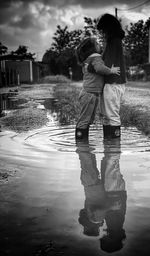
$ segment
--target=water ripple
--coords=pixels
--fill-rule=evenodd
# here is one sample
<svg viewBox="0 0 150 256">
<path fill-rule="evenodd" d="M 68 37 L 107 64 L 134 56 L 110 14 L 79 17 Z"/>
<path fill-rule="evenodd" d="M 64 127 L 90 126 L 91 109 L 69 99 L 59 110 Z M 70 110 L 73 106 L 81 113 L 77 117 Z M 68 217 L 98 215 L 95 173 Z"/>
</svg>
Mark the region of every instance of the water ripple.
<svg viewBox="0 0 150 256">
<path fill-rule="evenodd" d="M 62 126 L 50 125 L 52 126 L 47 126 L 41 129 L 31 131 L 27 133 L 21 134 L 17 134 L 13 132 L 5 132 L 0 135 L 1 139 L 1 143 L 0 150 L 1 154 L 12 155 L 17 153 L 23 155 L 23 154 L 27 155 L 31 153 L 34 154 L 35 151 L 38 155 L 43 152 L 74 152 L 78 149 L 75 140 L 75 126 L 71 125 L 66 126 Z M 126 129 L 122 127 L 122 135 L 118 150 L 117 148 L 116 141 L 112 139 L 111 144 L 109 141 L 104 143 L 103 139 L 103 135 L 102 126 L 96 127 L 94 125 L 90 128 L 89 139 L 89 143 L 88 145 L 94 153 L 102 153 L 107 150 L 110 151 L 120 150 L 124 154 L 131 154 L 139 152 L 150 152 L 150 138 L 142 134 L 135 128 L 126 128 Z M 89 149 L 80 143 L 80 149 L 84 150 Z"/>
<path fill-rule="evenodd" d="M 74 152 L 76 149 L 76 145 L 74 133 L 75 131 L 75 127 L 70 125 L 66 126 L 62 126 L 58 127 L 54 126 L 50 127 L 50 126 L 33 133 L 29 134 L 24 140 L 24 143 L 29 146 L 40 150 L 49 151 L 54 150 L 66 152 Z M 150 151 L 150 138 L 140 133 L 136 128 L 130 128 L 122 128 L 121 147 L 122 154 L 123 153 L 127 153 L 142 152 Z M 104 152 L 104 148 L 103 137 L 102 127 L 95 128 L 93 125 L 90 130 L 89 137 L 89 145 L 92 146 L 95 153 L 102 153 Z M 115 147 L 115 143 L 111 143 L 111 147 Z"/>
</svg>

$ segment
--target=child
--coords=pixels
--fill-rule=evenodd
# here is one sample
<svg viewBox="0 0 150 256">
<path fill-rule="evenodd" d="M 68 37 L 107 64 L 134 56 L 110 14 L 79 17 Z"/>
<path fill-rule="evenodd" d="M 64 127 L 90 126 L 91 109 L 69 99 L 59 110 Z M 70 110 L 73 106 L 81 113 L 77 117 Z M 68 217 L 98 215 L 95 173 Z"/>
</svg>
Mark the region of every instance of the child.
<svg viewBox="0 0 150 256">
<path fill-rule="evenodd" d="M 100 50 L 100 46 L 97 42 L 96 38 L 89 37 L 85 39 L 84 39 L 77 48 L 76 51 L 76 55 L 79 63 L 82 65 L 83 69 L 83 88 L 81 92 L 80 91 L 79 99 L 81 107 L 81 110 L 79 118 L 76 125 L 76 130 L 75 134 L 76 140 L 84 139 L 88 139 L 89 126 L 91 125 L 94 120 L 95 115 L 97 106 L 98 105 L 98 101 L 101 97 L 104 85 L 104 75 L 108 75 L 114 74 L 119 75 L 120 71 L 118 67 L 113 67 L 109 68 L 105 66 L 100 54 L 99 55 Z M 87 68 L 90 63 L 95 72 L 88 72 Z"/>
<path fill-rule="evenodd" d="M 120 128 L 121 124 L 120 115 L 120 107 L 121 101 L 125 91 L 126 76 L 125 73 L 125 66 L 123 53 L 122 40 L 125 34 L 118 19 L 114 16 L 106 13 L 98 20 L 97 29 L 103 33 L 105 37 L 106 41 L 106 46 L 103 55 L 104 64 L 110 67 L 114 64 L 116 66 L 120 67 L 120 77 L 113 74 L 109 76 L 105 76 L 104 79 L 105 84 L 103 93 L 102 104 L 102 113 L 104 117 L 103 122 L 103 126 L 104 138 L 120 138 Z"/>
</svg>

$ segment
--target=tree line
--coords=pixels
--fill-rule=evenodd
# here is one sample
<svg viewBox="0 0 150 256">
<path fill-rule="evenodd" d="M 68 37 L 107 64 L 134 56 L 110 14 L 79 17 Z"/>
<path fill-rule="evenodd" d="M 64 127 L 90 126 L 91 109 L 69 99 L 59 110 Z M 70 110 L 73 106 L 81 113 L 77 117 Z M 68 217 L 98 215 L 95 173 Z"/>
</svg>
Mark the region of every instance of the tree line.
<svg viewBox="0 0 150 256">
<path fill-rule="evenodd" d="M 18 56 L 22 57 L 22 59 L 27 59 L 34 60 L 35 58 L 35 53 L 28 52 L 28 47 L 24 45 L 20 45 L 15 51 L 11 51 L 9 54 L 9 56 L 11 56 L 13 60 L 13 57 Z M 2 44 L 2 42 L 0 42 L 0 56 L 8 54 L 8 47 Z"/>
<path fill-rule="evenodd" d="M 49 49 L 43 54 L 42 62 L 48 65 L 48 73 L 53 75 L 62 74 L 69 77 L 71 71 L 71 76 L 73 80 L 80 80 L 82 77 L 82 68 L 77 62 L 75 52 L 76 47 L 84 37 L 88 36 L 93 35 L 97 37 L 103 49 L 103 35 L 98 32 L 96 28 L 97 19 L 93 19 L 88 17 L 84 17 L 84 25 L 83 29 L 78 29 L 70 31 L 66 25 L 63 29 L 59 24 L 53 37 L 52 42 Z M 135 23 L 130 23 L 130 25 L 125 27 L 125 37 L 123 41 L 124 52 L 126 61 L 126 67 L 141 65 L 147 63 L 148 63 L 149 37 L 149 32 L 150 18 L 146 21 L 140 20 Z M 28 59 L 35 60 L 35 53 L 28 52 L 28 47 L 24 45 L 20 45 L 16 51 L 12 51 L 8 54 L 12 56 L 12 58 L 19 55 L 23 59 Z M 8 52 L 8 48 L 0 42 L 0 55 L 6 55 Z"/>
<path fill-rule="evenodd" d="M 81 29 L 70 31 L 66 25 L 63 29 L 59 24 L 54 34 L 52 43 L 49 49 L 45 53 L 42 60 L 43 62 L 48 64 L 49 70 L 52 74 L 62 74 L 68 76 L 71 68 L 73 75 L 72 79 L 79 80 L 82 78 L 82 68 L 78 65 L 75 54 L 75 48 L 85 36 L 95 35 L 98 39 L 103 49 L 103 35 L 99 33 L 96 28 L 97 19 L 87 18 L 89 17 L 84 17 L 84 21 L 85 25 L 83 29 Z M 135 23 L 130 23 L 130 25 L 125 27 L 125 37 L 123 41 L 124 52 L 126 61 L 126 67 L 132 66 L 141 65 L 148 62 L 149 37 L 149 32 L 150 18 L 146 21 L 140 20 Z"/>
</svg>

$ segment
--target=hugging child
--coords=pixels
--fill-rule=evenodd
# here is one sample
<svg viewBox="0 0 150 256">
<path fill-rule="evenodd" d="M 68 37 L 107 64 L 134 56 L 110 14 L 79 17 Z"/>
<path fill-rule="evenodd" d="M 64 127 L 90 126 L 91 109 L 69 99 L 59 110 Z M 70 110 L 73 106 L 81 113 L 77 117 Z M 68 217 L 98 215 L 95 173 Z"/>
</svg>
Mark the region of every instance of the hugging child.
<svg viewBox="0 0 150 256">
<path fill-rule="evenodd" d="M 76 140 L 88 140 L 89 127 L 93 123 L 99 101 L 101 101 L 102 93 L 103 93 L 104 81 L 104 76 L 114 74 L 120 75 L 120 69 L 121 68 L 112 66 L 111 68 L 105 66 L 100 54 L 100 46 L 98 43 L 96 38 L 92 37 L 88 37 L 83 40 L 77 48 L 76 50 L 76 54 L 78 62 L 82 65 L 83 75 L 83 87 L 79 95 L 79 100 L 81 108 L 80 115 L 77 121 L 76 126 L 75 136 Z M 88 72 L 88 65 L 93 66 L 94 72 Z"/>
</svg>

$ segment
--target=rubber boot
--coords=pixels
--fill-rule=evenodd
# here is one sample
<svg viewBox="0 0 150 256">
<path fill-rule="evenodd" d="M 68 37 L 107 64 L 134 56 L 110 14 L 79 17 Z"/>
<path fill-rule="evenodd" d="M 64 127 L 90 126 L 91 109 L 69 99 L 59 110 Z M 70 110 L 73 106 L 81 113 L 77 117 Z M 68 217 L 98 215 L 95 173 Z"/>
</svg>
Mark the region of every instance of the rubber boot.
<svg viewBox="0 0 150 256">
<path fill-rule="evenodd" d="M 111 128 L 110 130 L 111 126 L 109 125 L 103 125 L 103 133 L 104 139 L 112 138 L 111 137 Z"/>
<path fill-rule="evenodd" d="M 110 126 L 111 134 L 111 138 L 120 138 L 121 136 L 121 131 L 120 126 Z"/>
<path fill-rule="evenodd" d="M 78 141 L 83 140 L 81 141 L 85 140 L 83 141 L 88 141 L 89 131 L 89 127 L 85 129 L 77 128 L 76 127 L 75 136 L 76 141 Z"/>
</svg>

